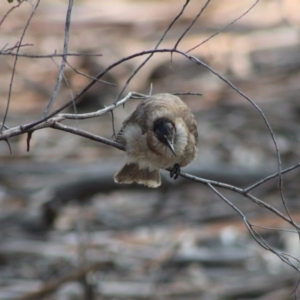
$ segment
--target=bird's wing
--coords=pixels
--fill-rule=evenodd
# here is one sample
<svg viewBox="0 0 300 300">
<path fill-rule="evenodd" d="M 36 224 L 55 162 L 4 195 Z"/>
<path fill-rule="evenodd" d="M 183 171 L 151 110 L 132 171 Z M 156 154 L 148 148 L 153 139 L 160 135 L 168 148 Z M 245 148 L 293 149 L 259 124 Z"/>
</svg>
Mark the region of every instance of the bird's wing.
<svg viewBox="0 0 300 300">
<path fill-rule="evenodd" d="M 182 118 L 187 126 L 188 129 L 190 133 L 191 134 L 195 137 L 196 145 L 198 141 L 198 140 L 197 122 L 196 121 L 193 114 L 191 113 L 189 109 L 185 112 L 183 112 L 183 116 Z"/>
<path fill-rule="evenodd" d="M 145 114 L 144 112 L 145 100 L 142 100 L 142 102 L 140 102 L 135 111 L 128 117 L 123 121 L 122 126 L 116 137 L 116 141 L 124 145 L 126 145 L 126 142 L 123 134 L 126 127 L 131 124 L 135 124 L 139 125 L 142 129 L 142 132 L 145 133 Z"/>
</svg>

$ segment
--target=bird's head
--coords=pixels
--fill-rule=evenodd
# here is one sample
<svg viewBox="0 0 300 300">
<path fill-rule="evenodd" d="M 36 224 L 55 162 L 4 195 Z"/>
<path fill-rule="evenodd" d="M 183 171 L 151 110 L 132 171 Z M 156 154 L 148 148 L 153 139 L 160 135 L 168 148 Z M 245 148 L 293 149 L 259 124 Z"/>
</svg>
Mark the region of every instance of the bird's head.
<svg viewBox="0 0 300 300">
<path fill-rule="evenodd" d="M 176 128 L 173 122 L 170 120 L 166 118 L 159 118 L 154 122 L 153 129 L 154 132 L 159 141 L 165 145 L 171 150 L 174 155 L 175 157 L 176 155 L 175 149 L 174 147 L 174 143 L 176 132 Z"/>
</svg>

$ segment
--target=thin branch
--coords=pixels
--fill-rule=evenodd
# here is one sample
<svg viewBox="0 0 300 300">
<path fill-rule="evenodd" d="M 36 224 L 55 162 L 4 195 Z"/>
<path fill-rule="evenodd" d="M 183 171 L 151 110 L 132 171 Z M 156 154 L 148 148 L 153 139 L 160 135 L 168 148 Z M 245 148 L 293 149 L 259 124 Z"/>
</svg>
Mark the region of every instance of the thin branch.
<svg viewBox="0 0 300 300">
<path fill-rule="evenodd" d="M 127 80 L 116 99 L 115 102 L 116 103 L 129 84 L 132 79 L 139 71 L 151 58 L 154 54 L 156 52 L 151 52 L 149 56 L 136 68 L 132 74 Z M 180 17 L 183 13 L 187 6 L 190 0 L 186 0 L 186 1 L 178 15 L 176 16 L 165 31 L 160 39 L 156 45 L 154 49 L 154 50 L 158 49 L 159 46 L 162 42 L 167 34 L 175 23 Z"/>
<path fill-rule="evenodd" d="M 278 172 L 266 177 L 243 190 L 247 193 L 252 190 L 266 182 L 280 175 L 279 174 Z M 284 174 L 289 172 L 299 167 L 300 167 L 300 163 L 297 164 L 281 171 L 281 174 Z"/>
<path fill-rule="evenodd" d="M 120 150 L 125 151 L 125 146 L 122 145 L 116 142 L 106 138 L 90 133 L 86 131 L 61 124 L 56 122 L 52 122 L 52 123 L 49 127 L 56 129 L 74 134 L 80 136 L 87 138 L 91 140 L 105 144 L 109 146 L 111 146 Z"/>
<path fill-rule="evenodd" d="M 215 181 L 205 179 L 201 178 L 185 173 L 181 172 L 180 175 L 181 177 L 197 182 L 202 183 L 207 185 L 208 184 L 215 186 L 216 186 L 227 189 L 242 195 L 247 198 L 251 200 L 253 202 L 261 206 L 262 207 L 267 209 L 274 213 L 287 222 L 295 227 L 295 228 L 299 230 L 300 229 L 299 225 L 296 224 L 285 215 L 279 211 L 275 208 L 261 200 L 251 194 L 247 193 L 242 189 L 231 185 Z"/>
<path fill-rule="evenodd" d="M 221 29 L 219 30 L 215 33 L 197 45 L 188 50 L 187 53 L 188 53 L 195 49 L 199 47 L 203 44 L 207 42 L 215 36 L 222 32 L 235 23 L 251 11 L 257 4 L 260 0 L 256 0 L 254 4 L 240 16 Z"/>
<path fill-rule="evenodd" d="M 300 232 L 296 231 L 287 229 L 276 228 L 264 226 L 259 225 L 255 224 L 252 224 L 253 227 L 256 227 L 262 229 L 273 231 L 282 232 L 293 233 L 297 234 Z"/>
<path fill-rule="evenodd" d="M 38 130 L 44 128 L 51 127 L 54 122 L 59 122 L 65 119 L 82 119 L 92 116 L 89 114 L 60 114 L 52 118 L 47 117 L 45 121 L 43 122 L 36 122 L 37 124 L 28 128 L 24 126 L 20 126 L 9 128 L 3 132 L 1 133 L 0 131 L 0 140 L 3 140 L 29 132 L 31 130 L 33 131 Z M 130 93 L 116 104 L 112 104 L 112 105 L 101 110 L 95 113 L 91 113 L 94 117 L 99 116 L 106 112 L 110 111 L 116 107 L 123 104 L 126 101 L 130 98 L 135 99 L 143 99 L 147 97 L 147 95 L 142 94 L 134 92 L 130 92 Z M 82 115 L 85 117 L 83 118 Z"/>
<path fill-rule="evenodd" d="M 56 98 L 62 82 L 64 75 L 65 66 L 66 62 L 66 56 L 64 55 L 63 54 L 58 77 L 55 88 L 53 92 L 50 100 L 45 110 L 43 115 L 44 117 L 48 115 Z M 64 54 L 68 52 L 69 36 L 70 26 L 71 16 L 73 4 L 73 0 L 69 0 L 69 1 L 66 18 L 65 29 L 64 43 L 63 52 Z"/>
<path fill-rule="evenodd" d="M 5 141 L 9 149 L 9 152 L 11 156 L 12 154 L 12 149 L 10 143 L 8 139 L 3 140 Z"/>
<path fill-rule="evenodd" d="M 293 268 L 300 273 L 300 269 L 290 261 L 289 257 L 294 259 L 297 263 L 298 259 L 292 256 L 275 250 L 275 249 L 268 245 L 268 244 L 258 232 L 253 229 L 253 226 L 247 219 L 240 209 L 239 209 L 234 205 L 222 194 L 211 184 L 209 183 L 206 185 L 216 194 L 227 204 L 240 215 L 246 227 L 251 235 L 258 244 L 265 249 L 273 253 L 280 259 L 287 264 Z"/>
<path fill-rule="evenodd" d="M 116 133 L 114 121 L 114 110 L 112 110 L 110 111 L 111 115 L 112 128 L 113 132 L 112 137 L 115 138 L 116 138 Z"/>
<path fill-rule="evenodd" d="M 0 26 L 2 25 L 4 21 L 12 11 L 20 6 L 24 1 L 25 0 L 20 0 L 18 4 L 14 6 L 11 7 L 3 17 L 0 22 Z"/>
<path fill-rule="evenodd" d="M 3 123 L 0 123 L 3 127 L 3 128 L 8 129 L 9 129 L 9 127 Z"/>
<path fill-rule="evenodd" d="M 69 83 L 69 81 L 66 77 L 63 71 L 63 78 L 65 83 L 69 90 L 71 98 L 73 101 L 72 100 L 73 107 L 75 114 L 77 114 L 76 105 L 75 106 L 74 96 L 73 92 Z M 53 58 L 51 58 L 51 59 L 55 65 L 59 68 L 59 66 L 58 66 Z"/>
<path fill-rule="evenodd" d="M 11 52 L 10 51 L 24 47 L 32 46 L 35 44 L 23 44 L 19 45 L 18 41 L 15 46 L 8 48 L 6 48 L 7 44 L 0 52 L 0 55 L 7 55 Z M 20 54 L 16 54 L 15 56 L 21 56 Z"/>
<path fill-rule="evenodd" d="M 196 93 L 192 92 L 184 92 L 182 93 L 171 93 L 174 95 L 188 95 L 197 96 L 201 96 L 204 94 L 200 93 L 194 92 Z"/>
<path fill-rule="evenodd" d="M 17 63 L 18 59 L 18 56 L 16 56 L 14 61 L 11 78 L 9 88 L 7 103 L 4 115 L 2 122 L 2 124 L 0 128 L 0 132 L 4 131 L 3 130 L 3 124 L 5 124 L 9 109 L 11 99 L 12 89 L 16 68 Z M 33 9 L 28 19 L 21 35 L 20 41 L 19 41 L 18 45 L 22 45 L 22 41 L 24 37 L 31 20 L 40 2 L 40 0 L 37 0 L 37 2 Z M 19 46 L 17 49 L 17 53 L 19 52 L 20 48 Z M 20 5 L 22 3 L 21 1 Z"/>
<path fill-rule="evenodd" d="M 96 79 L 96 78 L 93 76 L 91 76 L 79 71 L 74 67 L 66 60 L 67 65 L 76 73 L 85 77 L 93 80 L 95 79 L 98 81 L 96 82 L 99 82 L 112 86 L 116 87 L 118 85 L 107 81 L 101 80 Z"/>
<path fill-rule="evenodd" d="M 26 145 L 27 143 L 27 152 L 31 151 L 30 150 L 30 143 L 32 136 L 33 132 L 32 131 L 28 131 L 27 134 Z"/>
<path fill-rule="evenodd" d="M 18 53 L 8 52 L 9 53 L 5 52 L 3 48 L 0 52 L 0 55 L 15 56 L 29 58 L 34 58 L 39 59 L 48 58 L 61 57 L 65 57 L 72 56 L 70 57 L 92 56 L 98 57 L 100 56 L 104 56 L 101 54 L 83 53 L 69 53 L 63 54 L 57 53 L 41 55 L 31 54 L 21 53 L 23 54 Z M 33 44 L 23 44 L 25 45 L 20 45 L 23 46 L 30 46 Z"/>
<path fill-rule="evenodd" d="M 79 119 L 77 120 L 98 117 L 104 114 L 113 110 L 117 107 L 122 105 L 128 100 L 131 98 L 137 98 L 142 99 L 148 97 L 145 95 L 134 92 L 130 92 L 129 94 L 115 104 L 113 104 L 97 111 L 96 112 L 80 114 L 58 114 L 56 117 L 52 118 L 56 121 L 61 121 L 67 119 Z"/>
<path fill-rule="evenodd" d="M 180 36 L 175 44 L 174 49 L 177 49 L 178 46 L 181 41 L 187 33 L 192 27 L 198 19 L 202 14 L 207 7 L 210 2 L 210 0 L 207 0 L 205 4 L 203 6 L 199 12 L 192 21 L 191 23 L 186 29 L 181 36 Z"/>
<path fill-rule="evenodd" d="M 299 287 L 300 282 L 300 278 L 299 278 L 295 287 L 291 294 L 292 295 L 294 295 L 294 299 L 297 300 L 298 299 L 297 295 L 297 291 Z"/>
</svg>

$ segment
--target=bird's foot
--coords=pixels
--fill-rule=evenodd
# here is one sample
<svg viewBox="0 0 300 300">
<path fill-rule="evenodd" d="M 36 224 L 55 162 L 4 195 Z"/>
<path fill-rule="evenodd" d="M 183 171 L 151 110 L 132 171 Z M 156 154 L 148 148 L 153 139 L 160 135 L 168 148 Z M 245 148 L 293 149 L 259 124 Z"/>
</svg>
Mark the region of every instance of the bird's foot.
<svg viewBox="0 0 300 300">
<path fill-rule="evenodd" d="M 172 179 L 173 177 L 175 181 L 179 176 L 181 171 L 180 166 L 179 164 L 175 164 L 171 171 L 170 172 L 170 176 Z"/>
</svg>

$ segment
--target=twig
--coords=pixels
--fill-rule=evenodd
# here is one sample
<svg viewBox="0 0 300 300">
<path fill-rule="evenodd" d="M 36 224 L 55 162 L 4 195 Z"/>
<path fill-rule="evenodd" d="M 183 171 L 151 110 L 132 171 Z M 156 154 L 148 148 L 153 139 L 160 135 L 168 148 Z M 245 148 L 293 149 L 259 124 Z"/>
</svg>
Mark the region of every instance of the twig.
<svg viewBox="0 0 300 300">
<path fill-rule="evenodd" d="M 143 98 L 147 97 L 145 95 L 134 92 L 130 92 L 129 94 L 115 104 L 113 104 L 97 111 L 96 112 L 80 114 L 59 114 L 55 117 L 53 119 L 57 121 L 61 121 L 65 119 L 86 119 L 91 118 L 98 117 L 104 114 L 113 110 L 117 107 L 122 105 L 128 100 L 131 98 L 138 97 Z"/>
<path fill-rule="evenodd" d="M 12 149 L 10 143 L 8 139 L 3 140 L 5 141 L 9 149 L 10 154 L 12 155 Z"/>
<path fill-rule="evenodd" d="M 83 53 L 71 53 L 61 54 L 57 53 L 41 55 L 21 53 L 16 53 L 8 52 L 10 53 L 5 52 L 3 48 L 0 52 L 0 55 L 12 56 L 16 56 L 20 57 L 29 58 L 42 59 L 46 58 L 63 57 L 73 56 L 77 57 L 86 56 L 96 56 L 94 57 L 104 56 L 101 54 Z M 29 46 L 33 44 L 25 44 L 25 46 Z"/>
<path fill-rule="evenodd" d="M 28 132 L 27 133 L 27 137 L 26 141 L 27 147 L 27 152 L 31 151 L 30 150 L 30 142 L 32 137 L 32 133 L 34 132 L 30 131 Z"/>
<path fill-rule="evenodd" d="M 64 45 L 63 50 L 63 54 L 59 72 L 57 81 L 53 92 L 50 100 L 45 110 L 43 115 L 44 117 L 48 115 L 54 102 L 56 98 L 61 85 L 62 80 L 64 76 L 65 65 L 66 63 L 66 58 L 65 53 L 67 53 L 68 52 L 69 36 L 70 25 L 72 8 L 73 6 L 73 0 L 69 0 L 69 1 L 66 18 L 65 29 Z"/>
<path fill-rule="evenodd" d="M 10 48 L 6 48 L 6 46 L 0 51 L 0 55 L 5 55 L 11 53 L 8 51 L 11 51 L 15 49 L 18 49 L 22 47 L 33 46 L 33 44 L 25 44 L 19 45 L 17 42 L 16 45 Z M 19 53 L 18 56 L 20 56 Z"/>
<path fill-rule="evenodd" d="M 185 92 L 181 93 L 171 93 L 174 95 L 188 95 L 197 96 L 201 96 L 204 94 L 200 93 L 194 92 L 196 93 L 192 92 L 188 92 L 184 93 Z"/>
<path fill-rule="evenodd" d="M 17 63 L 18 59 L 18 56 L 16 56 L 14 61 L 11 78 L 9 86 L 9 89 L 7 103 L 5 111 L 3 118 L 2 124 L 0 128 L 0 132 L 4 131 L 3 130 L 3 123 L 4 125 L 7 117 L 11 99 L 12 89 L 16 68 Z M 40 2 L 40 0 L 37 0 L 36 4 L 33 9 L 28 19 L 21 35 L 20 42 L 19 40 L 18 45 L 21 45 L 26 32 L 32 18 Z M 19 53 L 20 47 L 17 47 L 17 53 Z M 19 3 L 20 4 L 23 2 Z"/>
<path fill-rule="evenodd" d="M 125 146 L 113 141 L 97 135 L 95 135 L 86 131 L 76 128 L 71 127 L 55 122 L 50 126 L 49 127 L 67 132 L 84 137 L 97 142 L 101 142 L 102 143 L 116 148 L 120 150 L 125 151 Z"/>
<path fill-rule="evenodd" d="M 250 186 L 249 187 L 244 189 L 245 192 L 247 193 L 252 190 L 261 185 L 267 181 L 276 177 L 280 175 L 279 174 L 278 172 L 266 177 Z M 293 170 L 299 167 L 300 165 L 300 163 L 297 164 L 281 171 L 281 174 L 284 174 Z"/>
<path fill-rule="evenodd" d="M 151 52 L 149 56 L 136 68 L 132 74 L 127 80 L 116 99 L 115 102 L 116 103 L 129 84 L 132 79 L 138 72 L 151 58 L 154 54 L 156 52 Z M 178 15 L 176 16 L 165 31 L 160 39 L 154 48 L 154 50 L 158 49 L 159 46 L 162 42 L 167 34 L 175 23 L 180 17 L 183 13 L 187 6 L 190 0 L 186 0 L 186 1 Z"/>
<path fill-rule="evenodd" d="M 251 11 L 257 4 L 260 0 L 256 0 L 254 4 L 247 10 L 241 15 L 237 18 L 221 29 L 219 30 L 197 45 L 188 50 L 187 53 L 188 53 L 195 49 L 199 47 L 203 44 L 207 42 L 215 36 L 222 32 L 235 23 Z"/>
<path fill-rule="evenodd" d="M 187 27 L 183 33 L 178 39 L 174 46 L 174 49 L 178 49 L 177 48 L 180 42 L 184 37 L 187 33 L 192 27 L 202 14 L 210 2 L 210 0 L 207 0 L 205 4 L 203 6 L 199 12 L 192 21 L 190 25 Z"/>
<path fill-rule="evenodd" d="M 66 60 L 67 65 L 76 73 L 85 77 L 93 80 L 95 79 L 99 82 L 109 85 L 116 87 L 117 85 L 113 83 L 107 81 L 101 80 L 99 80 L 92 76 L 91 76 L 79 71 L 74 67 Z"/>
<path fill-rule="evenodd" d="M 285 253 L 279 252 L 270 246 L 268 244 L 259 233 L 258 233 L 254 230 L 252 225 L 247 219 L 240 209 L 239 209 L 234 205 L 222 194 L 210 183 L 206 185 L 216 194 L 227 204 L 239 214 L 243 221 L 246 227 L 251 235 L 258 244 L 265 249 L 273 253 L 284 262 L 293 268 L 298 272 L 300 272 L 300 269 L 294 264 L 290 261 L 289 257 L 292 258 L 297 261 L 297 259 Z"/>
<path fill-rule="evenodd" d="M 251 200 L 253 202 L 261 206 L 262 207 L 267 209 L 274 213 L 281 218 L 287 222 L 295 227 L 295 229 L 300 229 L 300 227 L 286 216 L 275 208 L 261 200 L 251 194 L 247 193 L 242 189 L 231 185 L 215 181 L 205 179 L 181 172 L 180 175 L 181 177 L 197 182 L 202 183 L 207 185 L 208 184 L 215 186 L 216 186 L 227 189 L 242 195 L 247 198 Z"/>
<path fill-rule="evenodd" d="M 67 87 L 68 87 L 72 101 L 74 112 L 76 115 L 77 113 L 76 106 L 74 100 L 74 95 L 72 91 L 71 87 L 68 80 L 65 75 L 63 71 L 62 75 L 63 74 L 62 76 Z M 50 59 L 54 62 L 53 63 L 58 67 L 59 70 L 60 68 L 57 64 L 53 58 Z"/>
<path fill-rule="evenodd" d="M 112 110 L 116 107 L 121 105 L 126 102 L 129 98 L 136 99 L 142 99 L 148 96 L 138 93 L 134 92 L 130 92 L 130 93 L 116 104 L 113 104 L 96 112 L 84 114 L 59 114 L 52 118 L 47 117 L 45 122 L 36 122 L 37 124 L 28 128 L 24 126 L 20 126 L 9 128 L 0 134 L 0 140 L 3 140 L 26 133 L 31 130 L 33 131 L 38 130 L 45 128 L 50 127 L 56 122 L 60 122 L 65 119 L 83 119 L 91 117 L 96 117 L 102 115 L 107 112 Z M 96 140 L 101 142 L 101 140 Z M 116 147 L 119 148 L 121 147 Z"/>
<path fill-rule="evenodd" d="M 0 26 L 2 25 L 4 21 L 8 16 L 14 9 L 19 7 L 24 1 L 25 0 L 21 0 L 17 5 L 11 7 L 3 17 L 0 22 Z"/>
</svg>

